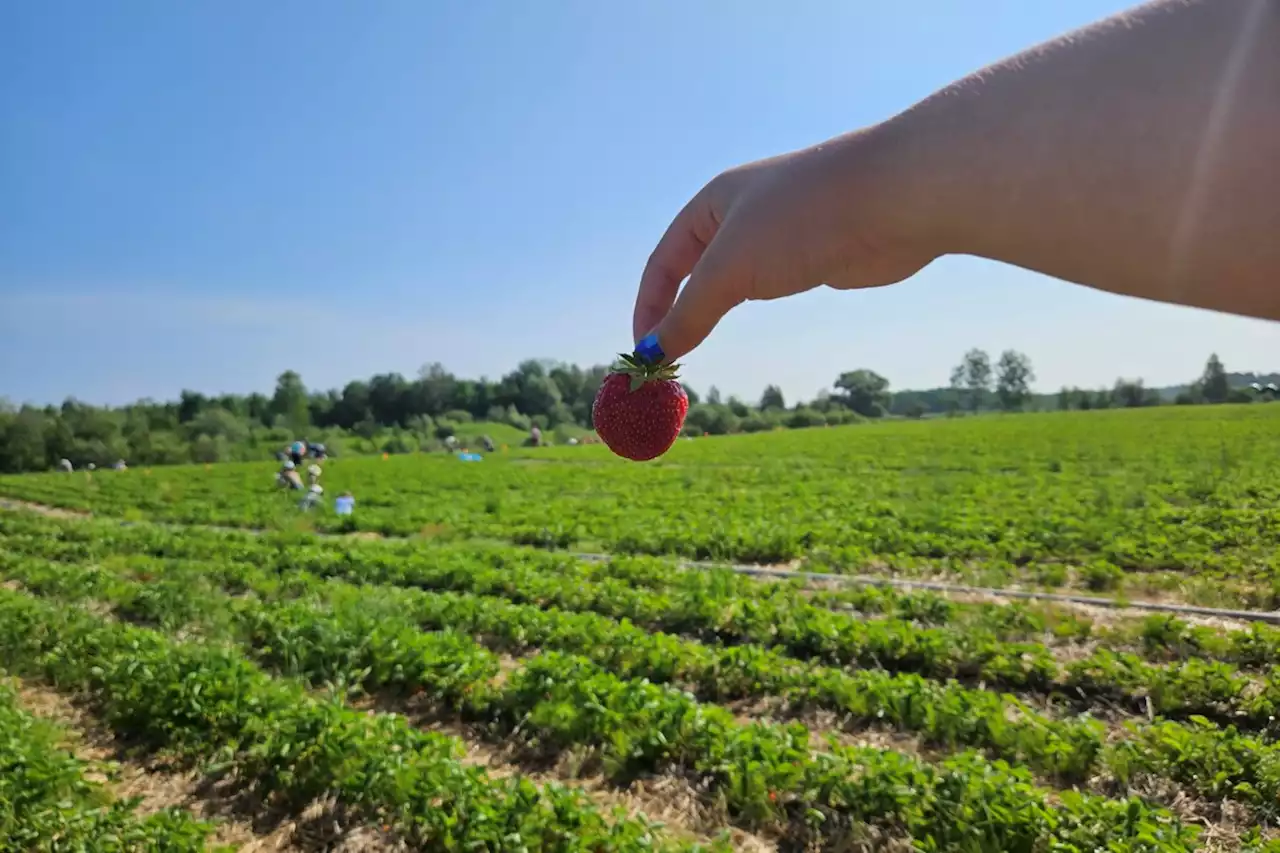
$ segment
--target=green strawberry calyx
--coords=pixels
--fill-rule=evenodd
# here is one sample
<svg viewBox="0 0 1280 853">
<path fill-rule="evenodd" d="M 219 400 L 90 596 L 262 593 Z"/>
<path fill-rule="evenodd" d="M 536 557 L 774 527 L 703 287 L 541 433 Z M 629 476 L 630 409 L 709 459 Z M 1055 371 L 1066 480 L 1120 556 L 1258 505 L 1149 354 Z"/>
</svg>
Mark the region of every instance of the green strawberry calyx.
<svg viewBox="0 0 1280 853">
<path fill-rule="evenodd" d="M 673 381 L 677 379 L 680 365 L 676 363 L 666 364 L 651 361 L 638 354 L 619 353 L 620 361 L 612 367 L 612 372 L 629 376 L 629 391 L 633 392 L 639 389 L 645 382 L 654 381 Z"/>
</svg>

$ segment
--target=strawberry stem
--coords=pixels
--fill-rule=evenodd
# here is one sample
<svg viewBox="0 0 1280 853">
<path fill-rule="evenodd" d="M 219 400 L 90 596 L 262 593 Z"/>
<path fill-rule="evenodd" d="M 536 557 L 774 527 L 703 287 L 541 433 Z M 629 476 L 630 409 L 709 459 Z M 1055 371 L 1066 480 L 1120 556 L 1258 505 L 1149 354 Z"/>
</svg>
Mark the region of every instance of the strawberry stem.
<svg viewBox="0 0 1280 853">
<path fill-rule="evenodd" d="M 612 372 L 626 375 L 630 377 L 630 391 L 638 390 L 645 382 L 656 381 L 677 380 L 679 365 L 675 363 L 669 364 L 653 361 L 638 353 L 629 354 L 619 353 L 620 362 L 612 367 Z"/>
</svg>

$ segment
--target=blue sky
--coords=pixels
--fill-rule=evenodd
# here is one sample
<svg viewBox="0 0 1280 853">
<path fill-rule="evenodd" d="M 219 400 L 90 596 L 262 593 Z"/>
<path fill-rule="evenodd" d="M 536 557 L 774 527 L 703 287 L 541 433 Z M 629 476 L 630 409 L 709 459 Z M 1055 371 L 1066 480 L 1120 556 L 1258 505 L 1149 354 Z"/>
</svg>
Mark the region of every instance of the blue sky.
<svg viewBox="0 0 1280 853">
<path fill-rule="evenodd" d="M 349 379 L 439 361 L 460 374 L 498 376 L 526 356 L 599 364 L 630 344 L 630 310 L 643 262 L 672 215 L 706 180 L 730 165 L 808 144 L 889 115 L 970 70 L 1127 5 L 1113 0 L 921 0 L 879 4 L 854 0 L 644 0 L 292 2 L 94 2 L 10 3 L 0 15 L 0 396 L 45 403 L 71 395 L 96 403 L 173 397 L 184 387 L 207 392 L 269 390 L 279 371 L 296 368 L 311 386 L 337 387 Z M 941 385 L 966 347 L 1018 348 L 1031 355 L 1042 387 L 1109 384 L 1119 374 L 1161 385 L 1194 377 L 1212 349 L 1233 369 L 1280 369 L 1280 326 L 1110 296 L 973 258 L 951 258 L 935 264 L 904 285 L 866 293 L 815 292 L 784 302 L 743 306 L 685 364 L 689 385 L 755 396 L 766 383 L 779 383 L 790 396 L 811 396 L 842 370 L 870 366 L 899 388 Z"/>
</svg>

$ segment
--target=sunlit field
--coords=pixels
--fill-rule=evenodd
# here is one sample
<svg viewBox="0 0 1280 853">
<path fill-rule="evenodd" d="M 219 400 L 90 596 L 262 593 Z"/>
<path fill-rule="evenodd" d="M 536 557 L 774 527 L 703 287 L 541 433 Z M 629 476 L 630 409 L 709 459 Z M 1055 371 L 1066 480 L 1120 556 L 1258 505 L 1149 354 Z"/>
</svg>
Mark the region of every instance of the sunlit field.
<svg viewBox="0 0 1280 853">
<path fill-rule="evenodd" d="M 1242 405 L 904 421 L 682 441 L 657 463 L 624 463 L 599 445 L 505 450 L 471 463 L 441 454 L 341 458 L 324 463 L 325 504 L 308 511 L 275 483 L 275 462 L 0 477 L 0 660 L 10 679 L 0 698 L 0 839 L 0 850 L 403 850 L 745 850 L 1176 851 L 1196 849 L 1280 851 L 1273 827 L 1280 804 L 1280 748 L 1272 740 L 1280 707 L 1280 629 L 1257 623 L 875 586 L 760 580 L 733 569 L 756 565 L 902 580 L 928 579 L 1009 589 L 1266 610 L 1279 607 L 1280 460 L 1271 452 L 1280 406 Z M 332 499 L 349 490 L 356 512 L 337 516 Z"/>
</svg>

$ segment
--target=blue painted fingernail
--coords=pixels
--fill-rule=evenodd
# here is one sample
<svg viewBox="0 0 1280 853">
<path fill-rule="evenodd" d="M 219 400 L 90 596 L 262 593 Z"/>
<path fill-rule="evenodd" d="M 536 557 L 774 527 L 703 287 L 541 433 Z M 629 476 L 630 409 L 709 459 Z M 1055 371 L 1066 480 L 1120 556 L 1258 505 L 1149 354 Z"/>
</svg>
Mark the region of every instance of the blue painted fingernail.
<svg viewBox="0 0 1280 853">
<path fill-rule="evenodd" d="M 658 341 L 656 333 L 650 333 L 641 339 L 636 345 L 635 350 L 635 354 L 652 363 L 658 363 L 665 359 L 665 355 Z"/>
</svg>

